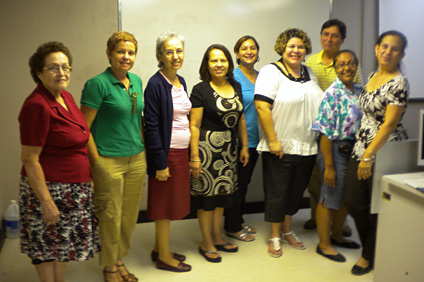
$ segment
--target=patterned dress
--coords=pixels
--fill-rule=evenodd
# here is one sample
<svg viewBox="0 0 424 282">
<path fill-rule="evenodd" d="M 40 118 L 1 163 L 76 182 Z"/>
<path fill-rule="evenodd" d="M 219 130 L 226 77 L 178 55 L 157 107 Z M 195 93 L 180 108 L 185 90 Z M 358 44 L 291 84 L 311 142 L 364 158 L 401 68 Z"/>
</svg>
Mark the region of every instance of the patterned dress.
<svg viewBox="0 0 424 282">
<path fill-rule="evenodd" d="M 28 254 L 29 258 L 43 261 L 50 260 L 57 260 L 61 262 L 76 261 L 83 261 L 92 258 L 100 249 L 99 237 L 97 229 L 98 223 L 94 213 L 93 203 L 90 182 L 84 183 L 62 183 L 48 182 L 46 183 L 52 198 L 60 212 L 60 221 L 56 224 L 48 224 L 43 221 L 43 216 L 40 203 L 30 185 L 27 177 L 21 176 L 19 200 L 20 207 L 21 252 Z"/>
<path fill-rule="evenodd" d="M 203 107 L 203 115 L 199 139 L 199 154 L 201 161 L 203 173 L 197 178 L 192 178 L 191 183 L 192 207 L 196 209 L 212 210 L 217 207 L 227 207 L 231 206 L 231 198 L 225 197 L 231 195 L 238 189 L 237 176 L 237 165 L 238 161 L 237 142 L 237 128 L 239 119 L 243 112 L 243 107 L 242 102 L 240 85 L 236 82 L 233 85 L 235 93 L 234 98 L 224 98 L 214 91 L 208 82 L 203 82 L 194 86 L 192 94 L 190 98 L 192 103 L 193 108 Z"/>
<path fill-rule="evenodd" d="M 360 128 L 356 135 L 357 142 L 355 144 L 353 152 L 354 158 L 359 161 L 370 144 L 375 137 L 378 131 L 384 122 L 386 111 L 388 105 L 401 106 L 406 108 L 409 94 L 409 84 L 407 78 L 402 75 L 398 75 L 377 89 L 371 92 L 366 91 L 366 86 L 360 96 L 360 104 L 363 111 L 363 115 Z M 387 141 L 397 141 L 404 140 L 408 138 L 407 134 L 401 123 L 404 112 L 396 128 Z M 372 73 L 369 77 L 368 81 L 376 74 Z"/>
</svg>

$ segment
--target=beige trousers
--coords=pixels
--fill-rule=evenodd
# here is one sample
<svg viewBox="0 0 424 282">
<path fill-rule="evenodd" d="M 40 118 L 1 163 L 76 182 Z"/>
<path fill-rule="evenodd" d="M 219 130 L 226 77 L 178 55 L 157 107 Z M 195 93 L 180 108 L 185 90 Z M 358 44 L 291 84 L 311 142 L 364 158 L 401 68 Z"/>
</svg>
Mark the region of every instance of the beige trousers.
<svg viewBox="0 0 424 282">
<path fill-rule="evenodd" d="M 99 220 L 99 232 L 101 247 L 101 251 L 99 256 L 101 266 L 110 266 L 116 264 L 118 258 L 124 257 L 128 254 L 131 243 L 131 237 L 137 221 L 144 182 L 146 170 L 145 152 L 144 151 L 139 154 L 128 157 L 114 157 L 100 156 L 92 170 L 94 185 L 94 200 L 96 215 Z"/>
</svg>

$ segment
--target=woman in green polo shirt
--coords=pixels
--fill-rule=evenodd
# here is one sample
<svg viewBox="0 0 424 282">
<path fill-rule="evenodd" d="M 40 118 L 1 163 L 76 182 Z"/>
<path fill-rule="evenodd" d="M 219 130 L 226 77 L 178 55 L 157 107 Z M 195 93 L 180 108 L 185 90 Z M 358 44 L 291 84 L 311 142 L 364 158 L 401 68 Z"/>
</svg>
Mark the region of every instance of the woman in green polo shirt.
<svg viewBox="0 0 424 282">
<path fill-rule="evenodd" d="M 134 36 L 126 32 L 115 32 L 108 40 L 106 52 L 110 65 L 104 72 L 87 81 L 82 92 L 81 109 L 91 130 L 91 136 L 88 146 L 95 191 L 94 199 L 96 210 L 96 214 L 99 219 L 99 230 L 102 249 L 100 253 L 100 263 L 103 267 L 105 281 L 138 281 L 138 279 L 125 268 L 121 259 L 129 253 L 131 238 L 137 219 L 146 169 L 141 117 L 144 106 L 142 91 L 142 82 L 139 76 L 128 72 L 133 66 L 137 51 L 138 44 Z"/>
</svg>

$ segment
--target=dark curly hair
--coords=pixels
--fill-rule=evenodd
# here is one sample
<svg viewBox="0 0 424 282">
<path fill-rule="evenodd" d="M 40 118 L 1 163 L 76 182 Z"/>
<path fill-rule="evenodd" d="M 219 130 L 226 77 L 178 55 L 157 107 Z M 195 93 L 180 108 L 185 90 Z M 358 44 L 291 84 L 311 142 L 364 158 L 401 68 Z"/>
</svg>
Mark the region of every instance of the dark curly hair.
<svg viewBox="0 0 424 282">
<path fill-rule="evenodd" d="M 43 44 L 39 46 L 34 54 L 29 58 L 30 73 L 35 83 L 41 83 L 41 81 L 36 74 L 42 72 L 45 62 L 46 57 L 53 53 L 60 52 L 66 55 L 68 59 L 70 67 L 72 64 L 72 57 L 69 50 L 63 43 L 55 41 L 51 41 Z"/>
<path fill-rule="evenodd" d="M 333 65 L 335 66 L 338 58 L 341 54 L 346 53 L 347 53 L 351 54 L 355 61 L 358 66 L 359 62 L 359 61 L 356 55 L 352 50 L 345 49 L 343 50 L 338 51 L 334 57 L 333 61 Z"/>
<path fill-rule="evenodd" d="M 229 67 L 227 73 L 227 77 L 226 77 L 232 84 L 234 81 L 233 71 L 234 69 L 234 64 L 231 55 L 229 51 L 224 45 L 218 44 L 214 44 L 210 46 L 209 46 L 206 51 L 203 57 L 199 71 L 200 76 L 200 80 L 208 82 L 211 81 L 211 77 L 208 68 L 208 64 L 211 50 L 217 49 L 222 51 L 226 57 L 229 63 Z"/>
<path fill-rule="evenodd" d="M 301 29 L 297 28 L 291 28 L 287 29 L 279 35 L 275 43 L 274 49 L 281 57 L 286 47 L 289 40 L 296 37 L 301 39 L 303 42 L 305 46 L 306 50 L 306 55 L 310 54 L 312 52 L 312 48 L 311 41 L 309 37 L 306 32 Z"/>
</svg>

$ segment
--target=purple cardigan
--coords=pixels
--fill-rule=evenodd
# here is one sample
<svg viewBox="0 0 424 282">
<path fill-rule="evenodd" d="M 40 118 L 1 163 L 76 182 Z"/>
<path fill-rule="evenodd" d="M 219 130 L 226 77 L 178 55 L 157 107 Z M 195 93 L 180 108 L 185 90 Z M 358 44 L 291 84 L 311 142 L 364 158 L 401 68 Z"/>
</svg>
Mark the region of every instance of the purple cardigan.
<svg viewBox="0 0 424 282">
<path fill-rule="evenodd" d="M 170 147 L 173 117 L 173 105 L 171 92 L 172 86 L 162 75 L 159 71 L 150 78 L 144 92 L 144 99 L 145 103 L 144 116 L 145 123 L 144 134 L 146 150 L 147 166 L 147 172 L 149 176 L 155 177 L 157 170 L 162 170 L 168 167 L 167 162 L 167 157 Z M 185 91 L 188 92 L 184 78 L 178 76 L 179 80 L 183 86 Z"/>
</svg>

